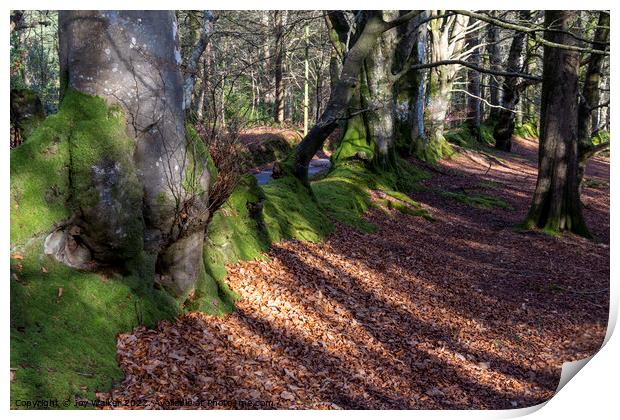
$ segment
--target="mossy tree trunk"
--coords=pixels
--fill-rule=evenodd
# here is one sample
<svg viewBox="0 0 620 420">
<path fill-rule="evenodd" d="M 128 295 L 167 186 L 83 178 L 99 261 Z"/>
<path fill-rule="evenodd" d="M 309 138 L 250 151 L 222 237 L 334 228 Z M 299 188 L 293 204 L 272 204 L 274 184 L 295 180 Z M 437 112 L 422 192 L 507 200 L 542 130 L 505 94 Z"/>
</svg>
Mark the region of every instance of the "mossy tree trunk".
<svg viewBox="0 0 620 420">
<path fill-rule="evenodd" d="M 512 144 L 512 137 L 515 126 L 515 114 L 520 95 L 520 91 L 517 86 L 518 78 L 514 77 L 505 77 L 502 87 L 503 94 L 502 99 L 502 108 L 499 110 L 498 121 L 494 129 L 495 146 L 497 149 L 510 152 Z M 514 35 L 509 52 L 506 68 L 506 72 L 520 72 L 522 63 L 522 54 L 525 37 L 525 33 L 517 31 Z M 529 19 L 529 11 L 522 11 L 518 14 L 521 20 L 526 21 Z"/>
<path fill-rule="evenodd" d="M 360 84 L 349 104 L 349 115 L 356 115 L 347 121 L 347 125 L 333 160 L 359 159 L 371 162 L 377 169 L 386 170 L 396 169 L 396 143 L 403 126 L 408 127 L 408 122 L 411 90 L 419 91 L 412 85 L 416 84 L 416 71 L 407 71 L 411 55 L 416 55 L 417 45 L 416 31 L 411 31 L 418 19 L 414 18 L 410 23 L 411 28 L 393 28 L 382 33 L 372 51 L 365 60 L 360 77 Z M 396 11 L 382 11 L 382 19 L 390 21 L 396 19 L 400 13 Z"/>
<path fill-rule="evenodd" d="M 399 39 L 393 67 L 393 73 L 397 74 L 405 72 L 396 82 L 393 89 L 396 102 L 396 137 L 398 145 L 401 151 L 408 155 L 413 153 L 415 144 L 426 137 L 424 121 L 424 115 L 428 70 L 412 70 L 408 69 L 411 65 L 426 64 L 427 25 L 419 23 L 424 19 L 428 19 L 429 11 L 421 11 L 419 15 L 414 18 L 406 25 L 399 27 Z"/>
<path fill-rule="evenodd" d="M 539 146 L 538 179 L 531 206 L 525 222 L 526 227 L 540 227 L 550 232 L 569 231 L 586 236 L 590 236 L 582 214 L 581 203 L 578 190 L 577 117 L 579 52 L 545 46 L 543 64 L 543 81 L 541 101 L 541 134 Z M 545 38 L 551 42 L 567 45 L 575 45 L 575 40 L 570 35 L 568 31 L 572 29 L 578 17 L 578 13 L 574 11 L 545 11 L 545 26 L 558 32 L 545 31 Z"/>
<path fill-rule="evenodd" d="M 183 80 L 179 66 L 181 57 L 178 47 L 177 23 L 173 11 L 62 11 L 59 16 L 60 65 L 63 91 L 73 90 L 104 98 L 109 105 L 120 108 L 126 117 L 127 133 L 133 142 L 128 150 L 122 140 L 109 139 L 105 149 L 74 136 L 70 140 L 70 165 L 71 197 L 74 215 L 64 230 L 66 235 L 79 234 L 75 239 L 87 246 L 96 260 L 105 264 L 129 263 L 122 251 L 134 247 L 137 255 L 150 255 L 156 259 L 157 280 L 175 295 L 183 295 L 200 275 L 205 224 L 208 217 L 207 198 L 209 175 L 206 166 L 206 156 L 198 156 L 187 143 L 184 122 Z M 76 115 L 76 119 L 89 120 L 88 109 Z M 113 151 L 97 154 L 95 150 Z"/>
<path fill-rule="evenodd" d="M 395 163 L 395 140 L 396 136 L 395 127 L 396 98 L 394 92 L 394 86 L 395 78 L 392 72 L 395 65 L 396 53 L 396 48 L 398 41 L 398 28 L 392 28 L 381 35 L 373 51 L 368 57 L 365 62 L 368 91 L 368 97 L 366 101 L 368 112 L 364 115 L 367 121 L 370 136 L 375 148 L 374 164 L 383 169 L 394 167 Z M 399 14 L 395 11 L 383 11 L 383 20 L 394 20 Z"/>
<path fill-rule="evenodd" d="M 433 162 L 439 160 L 449 152 L 450 148 L 444 136 L 445 123 L 450 103 L 452 86 L 460 66 L 444 65 L 431 68 L 428 92 L 427 106 L 425 110 L 425 121 L 427 136 L 418 140 L 415 145 L 416 154 L 420 159 Z M 468 27 L 469 17 L 457 15 L 445 18 L 435 19 L 429 22 L 431 46 L 431 62 L 437 62 L 460 57 L 465 41 L 465 33 Z M 431 11 L 432 15 L 438 16 L 440 11 Z"/>
<path fill-rule="evenodd" d="M 358 38 L 347 53 L 342 66 L 340 77 L 333 89 L 327 105 L 318 122 L 313 126 L 293 153 L 286 161 L 281 163 L 283 168 L 274 168 L 274 176 L 287 172 L 293 175 L 304 183 L 308 185 L 308 166 L 312 158 L 321 148 L 325 140 L 337 126 L 342 119 L 347 117 L 347 112 L 350 100 L 359 87 L 360 79 L 360 74 L 364 61 L 373 49 L 381 33 L 389 28 L 383 20 L 378 12 L 365 12 L 367 18 Z"/>
<path fill-rule="evenodd" d="M 594 122 L 594 116 L 593 109 L 599 105 L 600 97 L 600 90 L 601 74 L 604 56 L 600 54 L 590 54 L 589 60 L 579 104 L 578 118 L 579 167 L 578 172 L 579 186 L 581 190 L 588 153 L 594 146 L 592 142 L 593 131 L 598 127 L 598 121 Z M 600 11 L 597 27 L 595 31 L 592 48 L 599 50 L 606 50 L 609 39 L 610 14 Z"/>
</svg>

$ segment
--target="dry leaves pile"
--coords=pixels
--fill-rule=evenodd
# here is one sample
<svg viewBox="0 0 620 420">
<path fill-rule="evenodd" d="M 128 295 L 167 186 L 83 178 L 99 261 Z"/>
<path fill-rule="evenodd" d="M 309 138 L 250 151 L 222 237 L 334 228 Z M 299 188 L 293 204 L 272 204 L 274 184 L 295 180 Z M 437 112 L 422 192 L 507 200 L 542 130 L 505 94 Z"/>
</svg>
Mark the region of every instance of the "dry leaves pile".
<svg viewBox="0 0 620 420">
<path fill-rule="evenodd" d="M 587 357 L 598 349 L 606 332 L 609 278 L 609 190 L 585 189 L 587 220 L 602 244 L 571 236 L 558 238 L 515 231 L 513 227 L 526 212 L 535 179 L 535 146 L 518 140 L 516 157 L 506 155 L 504 165 L 489 168 L 463 156 L 444 165 L 444 174 L 437 174 L 428 184 L 434 188 L 484 188 L 484 193 L 504 197 L 516 210 L 477 210 L 432 192 L 416 193 L 413 198 L 425 204 L 437 221 L 433 222 L 393 212 L 372 211 L 367 217 L 381 229 L 375 234 L 362 234 L 341 226 L 325 243 L 313 244 L 291 241 L 278 244 L 270 251 L 268 261 L 245 262 L 230 267 L 229 284 L 243 296 L 236 313 L 221 319 L 196 313 L 181 317 L 176 323 L 162 322 L 154 331 L 141 327 L 118 337 L 118 360 L 127 377 L 106 398 L 144 401 L 147 408 L 170 407 L 170 401 L 184 400 L 177 408 L 217 408 L 207 402 L 221 401 L 220 408 L 497 409 L 530 406 L 551 398 L 557 385 L 562 362 Z M 598 176 L 605 177 L 606 161 L 596 160 Z"/>
</svg>

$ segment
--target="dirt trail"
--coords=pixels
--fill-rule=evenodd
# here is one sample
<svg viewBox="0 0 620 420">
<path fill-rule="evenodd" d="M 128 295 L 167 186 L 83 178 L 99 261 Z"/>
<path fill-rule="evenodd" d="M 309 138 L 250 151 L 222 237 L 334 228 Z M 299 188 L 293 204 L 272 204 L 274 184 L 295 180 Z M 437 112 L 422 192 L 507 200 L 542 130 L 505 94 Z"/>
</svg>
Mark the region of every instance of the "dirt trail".
<svg viewBox="0 0 620 420">
<path fill-rule="evenodd" d="M 598 157 L 587 170 L 596 187 L 584 189 L 585 215 L 597 242 L 569 235 L 556 238 L 541 234 L 518 232 L 513 226 L 525 216 L 536 179 L 536 144 L 516 139 L 514 154 L 501 154 L 493 160 L 467 153 L 445 163 L 426 184 L 430 189 L 412 195 L 429 209 L 436 221 L 374 210 L 367 217 L 380 228 L 376 234 L 363 234 L 341 226 L 325 243 L 316 244 L 288 241 L 275 245 L 266 261 L 245 262 L 230 267 L 229 284 L 243 296 L 236 313 L 221 319 L 193 313 L 175 323 L 163 322 L 153 331 L 142 327 L 118 337 L 118 356 L 127 378 L 108 397 L 142 399 L 155 407 L 173 399 L 200 401 L 236 401 L 237 408 L 290 408 L 496 409 L 530 406 L 552 397 L 558 383 L 562 362 L 587 357 L 599 348 L 605 335 L 608 313 L 609 267 L 609 161 Z M 478 192 L 503 198 L 513 209 L 476 210 L 437 191 Z"/>
</svg>

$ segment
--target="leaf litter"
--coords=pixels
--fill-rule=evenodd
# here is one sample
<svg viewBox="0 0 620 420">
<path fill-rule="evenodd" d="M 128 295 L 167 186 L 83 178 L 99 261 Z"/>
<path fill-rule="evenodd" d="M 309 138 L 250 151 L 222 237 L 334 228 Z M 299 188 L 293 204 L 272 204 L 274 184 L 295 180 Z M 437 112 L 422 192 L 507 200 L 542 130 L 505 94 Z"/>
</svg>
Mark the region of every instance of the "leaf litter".
<svg viewBox="0 0 620 420">
<path fill-rule="evenodd" d="M 380 229 L 369 235 L 341 225 L 324 243 L 315 244 L 297 241 L 278 242 L 268 253 L 269 260 L 243 262 L 229 266 L 228 284 L 242 296 L 235 313 L 221 318 L 194 312 L 180 317 L 175 322 L 163 321 L 153 330 L 141 326 L 118 336 L 118 361 L 126 376 L 110 393 L 99 393 L 98 397 L 118 401 L 142 401 L 140 408 L 410 409 L 506 409 L 536 405 L 554 396 L 563 362 L 589 357 L 599 349 L 606 332 L 609 296 L 609 190 L 584 188 L 585 216 L 598 241 L 590 241 L 571 235 L 553 237 L 534 232 L 519 232 L 514 227 L 526 213 L 536 180 L 536 144 L 516 139 L 514 154 L 499 154 L 504 164 L 495 166 L 462 157 L 442 162 L 442 171 L 427 182 L 429 187 L 411 195 L 432 213 L 435 222 L 389 210 L 372 210 L 366 217 Z M 442 188 L 485 188 L 485 193 L 500 196 L 512 209 L 475 209 L 436 192 Z M 587 170 L 590 177 L 609 180 L 609 161 L 595 157 Z M 205 401 L 228 401 L 230 405 L 202 405 Z M 570 293 L 571 289 L 597 293 Z"/>
</svg>

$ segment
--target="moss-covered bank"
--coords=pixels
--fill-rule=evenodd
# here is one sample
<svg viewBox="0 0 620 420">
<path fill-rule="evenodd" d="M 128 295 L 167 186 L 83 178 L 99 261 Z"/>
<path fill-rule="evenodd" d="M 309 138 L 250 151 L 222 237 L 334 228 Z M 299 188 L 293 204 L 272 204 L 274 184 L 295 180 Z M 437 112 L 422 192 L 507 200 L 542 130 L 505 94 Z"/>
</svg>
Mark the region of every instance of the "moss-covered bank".
<svg viewBox="0 0 620 420">
<path fill-rule="evenodd" d="M 152 326 L 162 319 L 171 319 L 184 312 L 198 310 L 214 314 L 229 314 L 239 296 L 226 285 L 226 264 L 262 257 L 272 243 L 289 238 L 316 242 L 322 240 L 334 230 L 334 220 L 368 232 L 377 228 L 363 219 L 364 213 L 373 205 L 370 190 L 381 190 L 387 198 L 383 204 L 406 213 L 428 217 L 427 213 L 406 195 L 426 174 L 401 159 L 389 170 L 376 170 L 367 162 L 354 159 L 342 160 L 324 177 L 311 183 L 311 190 L 291 176 L 275 180 L 260 188 L 253 176 L 244 177 L 229 199 L 213 216 L 207 230 L 202 266 L 194 290 L 177 300 L 154 286 L 155 257 L 142 251 L 142 224 L 137 214 L 129 214 L 126 222 L 135 229 L 124 249 L 132 263 L 112 271 L 86 272 L 75 270 L 44 256 L 42 251 L 44 238 L 58 224 L 70 217 L 76 206 L 88 207 L 95 193 L 86 182 L 82 184 L 74 178 L 82 176 L 105 155 L 122 166 L 131 155 L 131 142 L 125 135 L 123 117 L 118 109 L 108 107 L 103 100 L 69 91 L 58 113 L 46 119 L 25 144 L 11 152 L 11 365 L 14 376 L 11 385 L 11 401 L 15 408 L 17 400 L 94 398 L 94 391 L 107 389 L 123 375 L 115 363 L 116 335 L 140 324 Z M 126 176 L 130 183 L 134 176 L 129 168 Z M 216 168 L 209 167 L 212 177 L 217 175 Z M 207 150 L 197 151 L 202 156 Z"/>
</svg>

